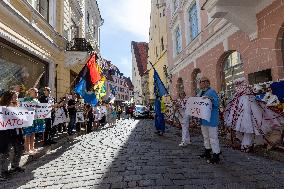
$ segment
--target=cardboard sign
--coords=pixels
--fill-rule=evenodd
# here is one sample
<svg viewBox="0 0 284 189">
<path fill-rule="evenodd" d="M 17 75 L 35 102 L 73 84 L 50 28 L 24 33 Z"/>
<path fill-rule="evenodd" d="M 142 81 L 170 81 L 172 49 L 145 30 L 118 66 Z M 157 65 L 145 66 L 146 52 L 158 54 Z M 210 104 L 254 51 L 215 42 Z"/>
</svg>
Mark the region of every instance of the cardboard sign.
<svg viewBox="0 0 284 189">
<path fill-rule="evenodd" d="M 192 116 L 203 119 L 209 121 L 210 121 L 212 108 L 212 103 L 210 99 L 199 97 L 189 97 L 187 101 L 186 108 L 186 109 L 185 113 L 191 116 Z"/>
<path fill-rule="evenodd" d="M 27 102 L 22 102 L 21 105 L 22 107 L 26 108 L 31 111 L 35 111 L 35 119 L 40 119 L 51 118 L 51 114 L 52 108 L 51 104 L 47 103 L 43 103 Z"/>
<path fill-rule="evenodd" d="M 33 111 L 29 111 L 28 109 L 20 107 L 6 107 L 0 106 L 0 130 L 5 130 L 19 128 L 32 126 L 35 115 L 35 112 Z"/>
<path fill-rule="evenodd" d="M 76 123 L 84 123 L 85 122 L 84 117 L 84 112 L 83 111 L 80 111 L 76 112 Z"/>
<path fill-rule="evenodd" d="M 55 111 L 55 116 L 53 124 L 53 126 L 55 126 L 59 124 L 67 122 L 66 121 L 66 116 L 64 111 L 63 108 L 60 108 Z"/>
</svg>

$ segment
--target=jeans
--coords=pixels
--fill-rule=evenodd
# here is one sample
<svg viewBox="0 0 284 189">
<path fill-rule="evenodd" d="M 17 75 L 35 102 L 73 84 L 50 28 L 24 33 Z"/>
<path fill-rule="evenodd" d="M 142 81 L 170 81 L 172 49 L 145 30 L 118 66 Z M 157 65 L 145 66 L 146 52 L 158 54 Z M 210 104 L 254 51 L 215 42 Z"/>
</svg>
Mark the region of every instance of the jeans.
<svg viewBox="0 0 284 189">
<path fill-rule="evenodd" d="M 70 119 L 70 121 L 68 127 L 68 134 L 72 134 L 73 131 L 76 125 L 76 115 L 69 115 Z"/>
</svg>

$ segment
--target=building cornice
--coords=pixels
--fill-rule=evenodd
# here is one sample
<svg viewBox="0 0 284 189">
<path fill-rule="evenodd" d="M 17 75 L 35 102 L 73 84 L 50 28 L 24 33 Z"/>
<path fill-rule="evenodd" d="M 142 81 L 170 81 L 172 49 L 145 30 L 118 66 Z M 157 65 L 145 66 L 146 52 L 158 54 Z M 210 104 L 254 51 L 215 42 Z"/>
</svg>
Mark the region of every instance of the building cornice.
<svg viewBox="0 0 284 189">
<path fill-rule="evenodd" d="M 23 25 L 23 28 L 28 28 L 30 32 L 41 39 L 43 39 L 45 43 L 51 47 L 52 49 L 56 49 L 58 53 L 60 49 L 60 48 L 54 41 L 54 39 L 53 39 L 48 36 L 41 30 L 37 27 L 35 23 L 31 22 L 26 18 L 10 4 L 5 2 L 6 1 L 2 1 L 1 3 L 0 1 L 0 11 L 14 18 L 15 21 L 18 22 Z M 57 38 L 62 38 L 63 40 L 63 37 L 56 32 L 47 22 L 46 24 L 52 32 L 55 35 L 52 37 Z M 35 15 L 40 16 L 36 14 L 38 13 L 33 14 Z M 10 42 L 14 43 L 13 41 Z M 42 19 L 44 18 L 39 18 Z"/>
<path fill-rule="evenodd" d="M 196 59 L 200 57 L 213 48 L 224 41 L 224 39 L 228 37 L 233 34 L 239 30 L 239 28 L 230 23 L 227 22 L 225 26 L 220 29 L 213 35 L 205 41 L 204 42 L 199 44 L 199 45 L 195 50 L 190 53 L 192 54 L 186 54 L 184 50 L 183 53 L 185 53 L 183 57 L 185 57 L 179 59 L 176 64 L 169 72 L 169 73 L 174 75 L 191 63 L 196 61 Z M 189 52 L 190 51 L 186 52 L 189 53 Z"/>
</svg>

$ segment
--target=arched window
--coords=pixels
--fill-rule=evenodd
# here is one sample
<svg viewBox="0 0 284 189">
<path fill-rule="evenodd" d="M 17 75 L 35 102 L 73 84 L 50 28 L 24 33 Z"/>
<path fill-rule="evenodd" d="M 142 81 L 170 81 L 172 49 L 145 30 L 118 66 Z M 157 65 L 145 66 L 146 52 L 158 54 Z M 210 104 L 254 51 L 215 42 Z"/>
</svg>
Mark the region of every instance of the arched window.
<svg viewBox="0 0 284 189">
<path fill-rule="evenodd" d="M 189 18 L 189 31 L 190 29 L 189 36 L 189 41 L 192 41 L 197 36 L 199 32 L 198 27 L 198 20 L 197 7 L 195 2 L 191 7 L 188 12 Z"/>
<path fill-rule="evenodd" d="M 192 88 L 192 92 L 194 96 L 197 94 L 198 94 L 200 86 L 199 88 L 199 82 L 201 78 L 201 70 L 198 68 L 196 68 L 192 73 L 192 81 L 193 83 Z"/>
<path fill-rule="evenodd" d="M 226 96 L 229 98 L 232 96 L 234 88 L 233 83 L 233 81 L 239 78 L 244 77 L 243 63 L 241 57 L 240 53 L 236 51 L 235 51 L 231 53 L 225 60 L 223 68 L 223 83 L 223 91 L 224 91 Z"/>
<path fill-rule="evenodd" d="M 181 31 L 179 27 L 176 29 L 175 37 L 176 43 L 176 54 L 179 54 L 181 52 L 182 48 L 182 40 Z"/>
</svg>

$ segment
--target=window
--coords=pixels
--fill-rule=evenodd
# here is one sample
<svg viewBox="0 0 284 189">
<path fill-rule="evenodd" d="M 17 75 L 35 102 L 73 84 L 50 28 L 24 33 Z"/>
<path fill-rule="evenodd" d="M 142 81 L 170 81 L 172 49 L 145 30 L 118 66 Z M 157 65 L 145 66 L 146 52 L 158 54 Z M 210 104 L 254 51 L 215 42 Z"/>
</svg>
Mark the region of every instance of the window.
<svg viewBox="0 0 284 189">
<path fill-rule="evenodd" d="M 48 21 L 49 21 L 49 0 L 39 0 L 38 9 L 39 13 Z"/>
<path fill-rule="evenodd" d="M 181 32 L 179 26 L 176 30 L 175 35 L 176 50 L 176 54 L 179 54 L 180 53 L 182 49 L 182 45 Z"/>
<path fill-rule="evenodd" d="M 156 57 L 158 57 L 158 50 L 156 45 Z"/>
<path fill-rule="evenodd" d="M 223 69 L 224 84 L 224 88 L 223 89 L 225 93 L 228 97 L 231 97 L 233 93 L 234 88 L 233 83 L 233 81 L 244 76 L 243 63 L 241 59 L 241 56 L 239 52 L 235 51 L 236 52 L 231 53 L 225 61 Z"/>
<path fill-rule="evenodd" d="M 161 39 L 161 51 L 165 50 L 164 49 L 164 46 L 163 37 Z"/>
<path fill-rule="evenodd" d="M 49 0 L 28 0 L 28 1 L 32 7 L 38 11 L 45 19 L 45 20 L 49 21 L 49 2 L 50 4 Z"/>
<path fill-rule="evenodd" d="M 178 10 L 179 0 L 174 0 L 173 9 L 174 11 L 172 12 L 176 12 L 177 8 Z"/>
<path fill-rule="evenodd" d="M 163 9 L 163 16 L 165 16 L 165 9 Z"/>
<path fill-rule="evenodd" d="M 88 27 L 90 24 L 90 15 L 88 11 L 87 13 L 87 19 Z"/>
<path fill-rule="evenodd" d="M 195 2 L 194 5 L 190 8 L 188 13 L 189 15 L 189 30 L 190 30 L 189 34 L 190 36 L 189 35 L 190 40 L 189 41 L 193 40 L 198 34 L 199 33 L 198 28 L 198 20 L 197 7 Z"/>
</svg>

